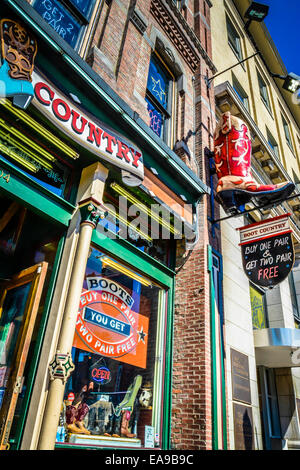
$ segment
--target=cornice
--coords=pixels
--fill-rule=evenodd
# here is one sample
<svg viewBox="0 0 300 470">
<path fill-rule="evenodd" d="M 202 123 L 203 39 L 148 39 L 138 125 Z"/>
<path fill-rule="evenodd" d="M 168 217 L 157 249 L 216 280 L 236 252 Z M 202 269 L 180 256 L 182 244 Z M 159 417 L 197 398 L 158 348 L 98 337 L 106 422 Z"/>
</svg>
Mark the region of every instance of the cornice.
<svg viewBox="0 0 300 470">
<path fill-rule="evenodd" d="M 151 0 L 150 12 L 162 27 L 179 52 L 194 73 L 195 72 L 200 62 L 200 57 L 203 58 L 214 75 L 218 71 L 205 50 L 202 46 L 200 41 L 192 29 L 188 24 L 172 0 Z"/>
</svg>

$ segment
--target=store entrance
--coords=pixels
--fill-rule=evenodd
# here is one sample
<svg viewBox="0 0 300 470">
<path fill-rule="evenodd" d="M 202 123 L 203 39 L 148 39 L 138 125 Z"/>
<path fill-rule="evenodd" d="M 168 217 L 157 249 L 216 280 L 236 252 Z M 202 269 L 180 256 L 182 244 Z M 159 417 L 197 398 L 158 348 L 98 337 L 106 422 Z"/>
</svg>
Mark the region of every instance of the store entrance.
<svg viewBox="0 0 300 470">
<path fill-rule="evenodd" d="M 49 284 L 58 244 L 61 234 L 61 229 L 33 212 L 20 203 L 0 195 L 0 451 L 9 448 L 11 437 L 16 435 L 20 417 L 25 414 L 22 408 L 28 387 L 28 373 L 30 369 L 30 361 L 33 356 L 41 320 L 46 300 L 47 288 Z"/>
</svg>

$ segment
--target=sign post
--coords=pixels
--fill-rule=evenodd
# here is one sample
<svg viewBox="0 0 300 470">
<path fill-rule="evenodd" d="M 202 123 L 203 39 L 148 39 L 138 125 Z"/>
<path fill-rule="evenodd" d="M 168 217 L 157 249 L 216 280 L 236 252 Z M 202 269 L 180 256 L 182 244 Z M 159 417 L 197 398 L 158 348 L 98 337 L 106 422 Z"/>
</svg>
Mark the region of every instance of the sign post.
<svg viewBox="0 0 300 470">
<path fill-rule="evenodd" d="M 284 214 L 284 215 L 239 228 L 242 254 L 243 266 L 245 272 L 247 276 L 255 285 L 266 288 L 271 288 L 280 283 L 289 275 L 294 263 L 294 250 L 289 221 L 290 214 Z"/>
</svg>

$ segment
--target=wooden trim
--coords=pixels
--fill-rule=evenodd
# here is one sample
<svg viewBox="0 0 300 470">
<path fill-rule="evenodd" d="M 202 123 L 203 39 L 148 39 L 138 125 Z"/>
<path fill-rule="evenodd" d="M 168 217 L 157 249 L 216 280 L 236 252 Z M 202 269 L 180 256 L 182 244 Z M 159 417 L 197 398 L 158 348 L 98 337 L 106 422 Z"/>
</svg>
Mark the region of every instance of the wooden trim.
<svg viewBox="0 0 300 470">
<path fill-rule="evenodd" d="M 21 328 L 18 335 L 17 346 L 12 363 L 15 365 L 9 378 L 0 413 L 0 421 L 4 423 L 1 430 L 0 443 L 0 450 L 5 450 L 8 446 L 8 441 L 19 394 L 21 390 L 21 385 L 23 380 L 23 376 L 34 327 L 42 292 L 48 266 L 48 263 L 44 262 L 43 263 L 33 266 L 18 273 L 11 281 L 7 282 L 3 289 L 0 304 L 0 316 L 1 316 L 4 301 L 8 291 L 19 286 L 32 282 L 32 284 L 26 304 Z"/>
</svg>

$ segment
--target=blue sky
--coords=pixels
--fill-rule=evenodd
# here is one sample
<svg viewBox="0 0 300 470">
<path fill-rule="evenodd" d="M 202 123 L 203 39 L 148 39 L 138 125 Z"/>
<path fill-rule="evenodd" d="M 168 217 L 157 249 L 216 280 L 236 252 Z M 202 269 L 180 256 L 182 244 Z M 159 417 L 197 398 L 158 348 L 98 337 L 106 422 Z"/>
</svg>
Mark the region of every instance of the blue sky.
<svg viewBox="0 0 300 470">
<path fill-rule="evenodd" d="M 270 6 L 269 13 L 265 20 L 265 23 L 280 54 L 288 72 L 293 72 L 300 76 L 300 50 L 299 46 L 300 18 L 300 0 L 258 0 L 259 2 Z"/>
</svg>

